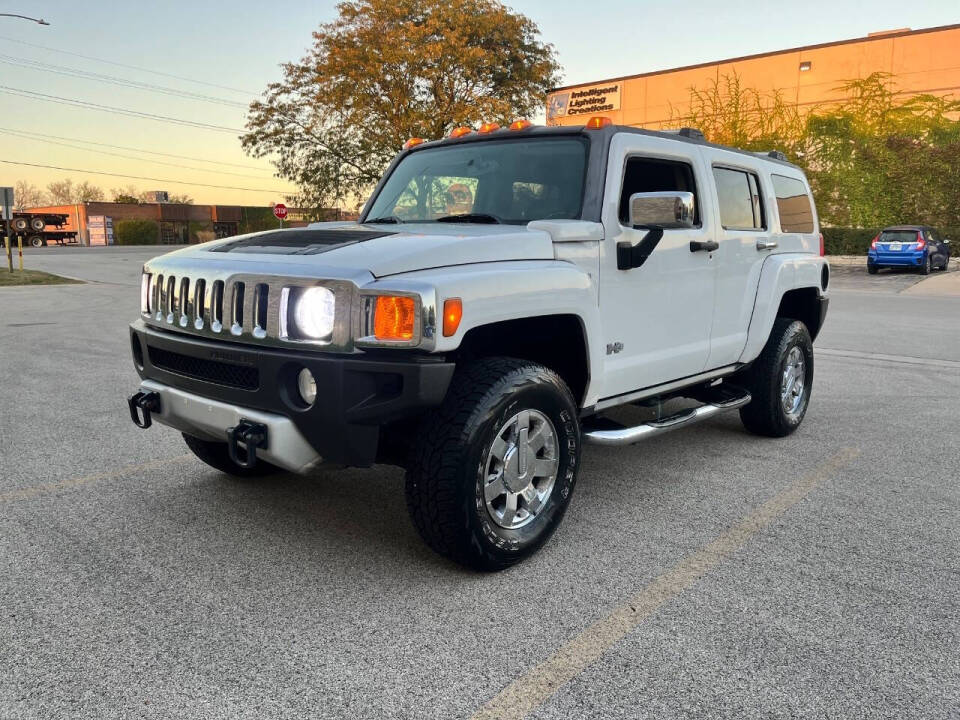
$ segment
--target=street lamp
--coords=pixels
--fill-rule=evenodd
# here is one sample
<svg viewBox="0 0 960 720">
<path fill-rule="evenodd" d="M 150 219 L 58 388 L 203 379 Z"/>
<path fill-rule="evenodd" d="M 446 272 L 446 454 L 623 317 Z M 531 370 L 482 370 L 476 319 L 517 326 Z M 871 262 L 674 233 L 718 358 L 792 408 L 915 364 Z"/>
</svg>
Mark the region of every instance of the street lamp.
<svg viewBox="0 0 960 720">
<path fill-rule="evenodd" d="M 0 17 L 10 17 L 22 19 L 35 22 L 41 25 L 49 25 L 51 24 L 41 18 L 34 18 L 22 15 L 6 13 L 0 13 Z"/>
</svg>

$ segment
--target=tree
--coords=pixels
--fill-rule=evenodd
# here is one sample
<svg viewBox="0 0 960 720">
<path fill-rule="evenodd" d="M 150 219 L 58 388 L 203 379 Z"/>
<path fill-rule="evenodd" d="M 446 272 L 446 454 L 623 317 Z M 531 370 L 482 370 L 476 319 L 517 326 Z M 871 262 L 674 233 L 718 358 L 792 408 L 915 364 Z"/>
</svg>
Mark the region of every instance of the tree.
<svg viewBox="0 0 960 720">
<path fill-rule="evenodd" d="M 102 189 L 86 181 L 76 184 L 69 178 L 64 180 L 51 182 L 47 186 L 51 204 L 58 205 L 102 201 L 105 195 Z"/>
<path fill-rule="evenodd" d="M 540 111 L 547 90 L 560 83 L 559 68 L 553 47 L 540 41 L 537 24 L 494 0 L 355 0 L 338 4 L 339 17 L 315 31 L 313 48 L 301 61 L 283 65 L 284 80 L 268 85 L 262 99 L 251 104 L 242 147 L 254 157 L 270 157 L 280 176 L 296 183 L 302 191 L 297 204 L 317 208 L 359 198 L 377 179 L 408 137 L 440 138 L 458 125 L 475 125 L 484 120 L 503 122 Z"/>
<path fill-rule="evenodd" d="M 135 185 L 129 184 L 125 186 L 111 189 L 110 195 L 115 203 L 132 204 L 141 204 L 141 191 Z"/>
<path fill-rule="evenodd" d="M 171 194 L 169 197 L 169 203 L 186 204 L 193 204 L 194 200 L 189 195 L 185 194 Z"/>
<path fill-rule="evenodd" d="M 47 204 L 47 197 L 43 190 L 32 184 L 23 180 L 15 182 L 14 191 L 14 210 L 18 212 L 22 212 L 27 209 L 43 206 Z"/>
</svg>

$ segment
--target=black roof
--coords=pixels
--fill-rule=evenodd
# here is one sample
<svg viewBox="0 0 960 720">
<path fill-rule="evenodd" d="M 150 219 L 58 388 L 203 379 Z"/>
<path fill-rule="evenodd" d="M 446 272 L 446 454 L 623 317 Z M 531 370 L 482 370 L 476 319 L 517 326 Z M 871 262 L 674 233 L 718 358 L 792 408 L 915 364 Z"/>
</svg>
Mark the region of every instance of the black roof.
<svg viewBox="0 0 960 720">
<path fill-rule="evenodd" d="M 882 232 L 891 231 L 921 231 L 935 229 L 931 226 L 925 225 L 896 225 L 894 226 L 890 226 L 883 228 Z"/>
</svg>

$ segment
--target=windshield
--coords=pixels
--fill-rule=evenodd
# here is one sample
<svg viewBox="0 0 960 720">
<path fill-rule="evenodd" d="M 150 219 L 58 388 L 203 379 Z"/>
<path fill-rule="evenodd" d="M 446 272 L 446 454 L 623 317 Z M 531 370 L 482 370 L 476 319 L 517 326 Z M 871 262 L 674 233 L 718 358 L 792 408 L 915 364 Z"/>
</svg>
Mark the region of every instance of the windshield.
<svg viewBox="0 0 960 720">
<path fill-rule="evenodd" d="M 521 224 L 540 219 L 574 219 L 580 217 L 586 162 L 586 139 L 573 137 L 555 137 L 534 139 L 479 142 L 420 150 L 407 155 L 396 167 L 374 201 L 366 217 L 366 221 L 421 222 L 495 222 Z"/>
</svg>

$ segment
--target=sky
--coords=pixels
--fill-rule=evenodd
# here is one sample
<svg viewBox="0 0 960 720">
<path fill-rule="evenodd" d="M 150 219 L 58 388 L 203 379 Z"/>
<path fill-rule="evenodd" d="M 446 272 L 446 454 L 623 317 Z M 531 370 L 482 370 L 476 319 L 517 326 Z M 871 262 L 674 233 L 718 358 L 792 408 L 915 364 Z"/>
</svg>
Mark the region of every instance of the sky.
<svg viewBox="0 0 960 720">
<path fill-rule="evenodd" d="M 0 163 L 0 187 L 23 179 L 42 187 L 65 178 L 95 183 L 107 191 L 132 184 L 141 190 L 163 190 L 191 196 L 197 203 L 271 205 L 295 188 L 272 175 L 271 163 L 244 155 L 238 137 L 245 121 L 245 106 L 271 82 L 281 79 L 280 63 L 299 59 L 310 45 L 312 30 L 336 16 L 336 3 L 316 0 L 115 2 L 99 0 L 0 0 L 0 11 L 45 18 L 50 26 L 0 16 L 0 161 L 56 166 L 65 170 Z M 537 22 L 545 41 L 555 45 L 566 85 L 806 45 L 865 36 L 869 32 L 907 27 L 916 29 L 960 22 L 960 7 L 955 0 L 843 2 L 839 0 L 686 2 L 517 0 L 506 4 Z M 203 101 L 71 76 L 73 71 L 93 73 L 204 96 Z M 217 127 L 185 126 L 62 103 L 66 99 L 131 110 Z M 55 97 L 56 101 L 21 94 L 23 90 Z M 90 173 L 94 171 L 151 178 L 137 179 Z"/>
</svg>

